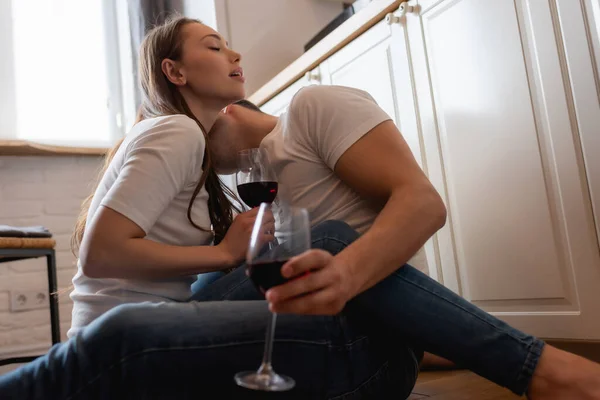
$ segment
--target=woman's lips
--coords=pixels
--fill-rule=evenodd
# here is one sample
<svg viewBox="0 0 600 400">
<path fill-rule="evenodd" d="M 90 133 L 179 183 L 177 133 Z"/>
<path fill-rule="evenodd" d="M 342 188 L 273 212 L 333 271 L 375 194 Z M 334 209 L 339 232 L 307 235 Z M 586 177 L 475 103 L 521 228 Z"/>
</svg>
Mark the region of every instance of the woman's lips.
<svg viewBox="0 0 600 400">
<path fill-rule="evenodd" d="M 229 76 L 233 79 L 240 81 L 241 83 L 245 83 L 246 79 L 243 75 L 231 75 L 233 76 Z"/>
</svg>

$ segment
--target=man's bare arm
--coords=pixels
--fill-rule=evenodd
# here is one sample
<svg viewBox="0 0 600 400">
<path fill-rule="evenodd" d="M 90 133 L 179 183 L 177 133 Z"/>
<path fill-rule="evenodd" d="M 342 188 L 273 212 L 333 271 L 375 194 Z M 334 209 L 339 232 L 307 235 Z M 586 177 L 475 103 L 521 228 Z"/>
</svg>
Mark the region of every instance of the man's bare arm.
<svg viewBox="0 0 600 400">
<path fill-rule="evenodd" d="M 373 129 L 354 144 L 341 156 L 335 167 L 335 173 L 348 185 L 355 190 L 364 198 L 385 205 L 372 226 L 364 235 L 336 256 L 337 261 L 343 262 L 354 277 L 353 296 L 369 288 L 389 275 L 413 256 L 435 232 L 445 225 L 446 217 L 446 209 L 439 195 L 418 165 L 407 144 L 393 122 L 386 121 Z"/>
</svg>

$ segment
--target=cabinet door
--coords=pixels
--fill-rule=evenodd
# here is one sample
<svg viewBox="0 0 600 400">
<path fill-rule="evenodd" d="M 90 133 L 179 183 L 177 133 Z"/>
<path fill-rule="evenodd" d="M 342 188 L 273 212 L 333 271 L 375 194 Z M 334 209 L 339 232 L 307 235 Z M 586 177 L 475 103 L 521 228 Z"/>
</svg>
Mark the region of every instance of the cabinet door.
<svg viewBox="0 0 600 400">
<path fill-rule="evenodd" d="M 279 116 L 286 111 L 293 97 L 302 88 L 314 84 L 319 84 L 318 80 L 310 77 L 317 76 L 318 78 L 318 67 L 316 70 L 311 72 L 298 80 L 273 98 L 264 104 L 261 108 L 264 112 L 275 116 Z"/>
<path fill-rule="evenodd" d="M 582 153 L 575 121 L 574 107 L 563 50 L 560 21 L 554 2 L 531 0 L 499 1 L 462 0 L 422 0 L 410 3 L 416 8 L 391 27 L 398 45 L 394 60 L 398 64 L 396 80 L 405 86 L 397 92 L 400 104 L 413 111 L 402 114 L 400 124 L 406 137 L 412 142 L 426 172 L 444 198 L 449 210 L 449 222 L 436 237 L 433 257 L 440 281 L 469 300 L 521 329 L 542 337 L 600 339 L 599 297 L 600 277 L 600 258 Z"/>
<path fill-rule="evenodd" d="M 382 108 L 393 118 L 397 121 L 395 97 L 395 91 L 391 61 L 391 30 L 388 24 L 381 22 L 363 34 L 322 63 L 320 67 L 321 83 L 358 88 L 366 91 L 371 94 Z"/>
<path fill-rule="evenodd" d="M 565 55 L 568 68 L 568 77 L 571 83 L 573 100 L 575 107 L 576 127 L 579 131 L 594 212 L 597 236 L 600 240 L 600 156 L 600 91 L 600 0 L 584 0 L 575 4 L 568 0 L 557 0 L 557 13 L 561 23 Z"/>
</svg>

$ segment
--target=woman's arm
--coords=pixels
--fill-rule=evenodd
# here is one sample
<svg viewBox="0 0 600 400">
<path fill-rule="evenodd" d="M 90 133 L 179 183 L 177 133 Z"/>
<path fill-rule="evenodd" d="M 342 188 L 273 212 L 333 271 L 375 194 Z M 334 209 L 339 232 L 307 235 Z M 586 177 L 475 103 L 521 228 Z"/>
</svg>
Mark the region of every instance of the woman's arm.
<svg viewBox="0 0 600 400">
<path fill-rule="evenodd" d="M 160 279 L 220 270 L 239 265 L 243 259 L 257 211 L 252 210 L 237 216 L 223 241 L 218 246 L 178 246 L 168 245 L 145 239 L 145 231 L 125 216 L 107 207 L 101 206 L 87 228 L 80 250 L 80 263 L 85 275 L 92 278 L 147 279 Z"/>
<path fill-rule="evenodd" d="M 205 145 L 203 133 L 194 121 L 184 115 L 175 115 L 156 120 L 140 128 L 145 130 L 133 137 L 130 143 L 122 150 L 123 164 L 119 166 L 118 175 L 100 202 L 84 233 L 80 251 L 80 259 L 83 272 L 88 276 L 98 278 L 120 278 L 159 279 L 225 269 L 234 265 L 242 260 L 247 246 L 255 212 L 238 216 L 222 244 L 218 246 L 175 246 L 144 239 L 176 196 L 184 189 L 194 184 L 200 175 Z M 180 221 L 174 223 L 189 224 L 183 211 Z M 203 212 L 208 213 L 206 205 Z"/>
</svg>

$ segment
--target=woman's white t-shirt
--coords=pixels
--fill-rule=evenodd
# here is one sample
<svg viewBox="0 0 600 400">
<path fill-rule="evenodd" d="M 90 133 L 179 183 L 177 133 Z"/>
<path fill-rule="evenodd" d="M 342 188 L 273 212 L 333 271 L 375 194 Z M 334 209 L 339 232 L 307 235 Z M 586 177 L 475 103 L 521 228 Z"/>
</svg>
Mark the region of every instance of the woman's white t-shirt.
<svg viewBox="0 0 600 400">
<path fill-rule="evenodd" d="M 187 246 L 210 245 L 213 235 L 208 231 L 202 231 L 194 227 L 187 218 L 187 210 L 194 191 L 202 173 L 202 165 L 205 147 L 205 139 L 202 131 L 195 121 L 184 115 L 169 115 L 145 120 L 135 125 L 124 140 L 97 187 L 87 218 L 88 227 L 100 206 L 111 208 L 131 220 L 143 229 L 146 234 L 146 239 L 172 245 Z M 95 319 L 112 308 L 121 304 L 148 301 L 154 302 L 185 301 L 192 295 L 190 287 L 197 276 L 180 277 L 164 280 L 98 279 L 84 276 L 80 264 L 73 280 L 74 290 L 71 294 L 74 305 L 72 316 L 72 325 L 67 335 L 71 337 Z M 210 220 L 207 206 L 208 194 L 203 186 L 192 207 L 192 219 L 200 227 L 210 228 Z"/>
</svg>

